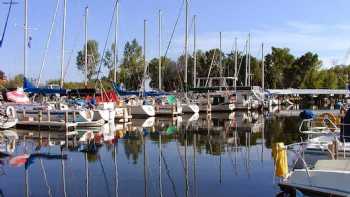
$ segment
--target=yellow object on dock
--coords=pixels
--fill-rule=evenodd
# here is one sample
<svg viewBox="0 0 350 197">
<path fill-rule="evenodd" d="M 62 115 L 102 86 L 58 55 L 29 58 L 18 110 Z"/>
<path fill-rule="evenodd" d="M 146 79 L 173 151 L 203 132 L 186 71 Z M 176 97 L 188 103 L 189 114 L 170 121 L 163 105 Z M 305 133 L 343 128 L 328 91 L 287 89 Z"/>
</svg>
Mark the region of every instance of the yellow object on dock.
<svg viewBox="0 0 350 197">
<path fill-rule="evenodd" d="M 283 178 L 287 177 L 288 173 L 288 165 L 287 152 L 284 143 L 274 143 L 272 149 L 272 155 L 274 159 L 275 163 L 275 175 L 279 177 L 283 177 Z"/>
</svg>

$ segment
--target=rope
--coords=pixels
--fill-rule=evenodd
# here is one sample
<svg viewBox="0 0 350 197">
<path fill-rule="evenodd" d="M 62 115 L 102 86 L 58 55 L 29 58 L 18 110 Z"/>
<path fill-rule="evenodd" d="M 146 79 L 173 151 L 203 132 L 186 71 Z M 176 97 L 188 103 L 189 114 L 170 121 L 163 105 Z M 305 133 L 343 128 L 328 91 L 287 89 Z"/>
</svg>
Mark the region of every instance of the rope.
<svg viewBox="0 0 350 197">
<path fill-rule="evenodd" d="M 243 58 L 241 58 L 239 65 L 239 67 L 237 73 L 237 78 L 239 76 L 240 70 L 243 62 Z M 248 45 L 245 45 L 244 50 L 246 50 L 247 46 Z"/>
<path fill-rule="evenodd" d="M 57 12 L 58 14 L 59 4 L 60 0 L 57 0 L 56 5 L 55 13 L 54 14 L 51 25 L 50 30 L 48 36 L 48 40 L 47 40 L 45 49 L 43 58 L 42 63 L 40 70 L 40 71 L 37 83 L 37 87 L 38 87 L 40 83 L 41 77 L 44 67 L 46 63 L 48 53 L 49 45 L 50 47 L 51 36 L 53 32 L 54 26 L 56 20 Z"/>
<path fill-rule="evenodd" d="M 111 196 L 112 196 L 110 190 L 108 182 L 108 179 L 106 175 L 106 171 L 105 170 L 102 162 L 100 156 L 98 156 L 98 160 L 101 167 L 105 183 L 105 184 L 107 191 L 108 195 Z"/>
<path fill-rule="evenodd" d="M 103 58 L 105 54 L 107 47 L 108 42 L 110 33 L 112 28 L 114 16 L 115 16 L 115 12 L 118 0 L 116 0 L 115 4 L 113 8 L 113 12 L 111 20 L 109 27 L 109 29 L 107 35 L 107 39 L 106 39 L 103 51 L 101 58 Z M 95 82 L 96 83 L 99 79 L 99 74 L 100 74 L 103 62 L 104 61 L 100 61 L 99 70 L 98 68 L 97 76 Z"/>
<path fill-rule="evenodd" d="M 165 52 L 164 58 L 165 57 L 167 57 L 168 52 L 170 48 L 170 46 L 172 42 L 173 36 L 174 38 L 175 31 L 177 26 L 182 13 L 183 12 L 181 12 L 185 3 L 185 0 L 183 0 L 181 5 L 179 11 L 177 18 L 172 31 L 171 36 L 168 43 L 167 48 Z"/>
<path fill-rule="evenodd" d="M 4 40 L 5 34 L 7 27 L 8 23 L 11 10 L 13 2 L 13 0 L 11 0 L 9 4 L 9 7 L 7 16 L 5 22 L 4 28 L 0 42 L 0 47 L 1 49 Z"/>
<path fill-rule="evenodd" d="M 205 85 L 205 87 L 207 87 L 210 75 L 212 68 L 212 67 L 214 64 L 215 57 L 216 53 L 216 50 L 214 50 L 214 51 L 211 63 L 207 78 Z"/>
<path fill-rule="evenodd" d="M 176 190 L 176 186 L 173 179 L 172 178 L 170 174 L 170 171 L 168 167 L 167 163 L 165 159 L 164 154 L 161 154 L 161 156 L 163 160 L 164 165 L 166 172 L 167 175 L 172 185 L 172 187 L 174 194 L 176 197 L 178 196 Z"/>
<path fill-rule="evenodd" d="M 75 42 L 73 43 L 73 47 L 70 53 L 70 55 L 68 59 L 68 63 L 67 63 L 65 68 L 64 71 L 64 78 L 66 77 L 68 69 L 70 65 L 73 54 L 73 53 L 77 47 L 77 44 L 81 34 L 81 29 L 76 35 L 75 40 L 74 38 Z M 79 24 L 83 23 L 82 22 L 81 20 Z"/>
<path fill-rule="evenodd" d="M 41 159 L 40 158 L 41 167 L 44 178 L 45 184 L 48 190 L 48 196 L 50 197 L 52 196 L 51 189 L 48 182 L 47 177 L 47 175 L 43 164 L 43 160 Z"/>
</svg>

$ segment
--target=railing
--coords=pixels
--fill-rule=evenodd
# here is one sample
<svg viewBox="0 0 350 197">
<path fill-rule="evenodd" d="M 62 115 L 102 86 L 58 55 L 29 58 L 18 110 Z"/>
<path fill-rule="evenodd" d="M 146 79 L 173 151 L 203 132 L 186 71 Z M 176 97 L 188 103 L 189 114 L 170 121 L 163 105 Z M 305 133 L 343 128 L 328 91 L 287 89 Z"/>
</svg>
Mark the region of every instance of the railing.
<svg viewBox="0 0 350 197">
<path fill-rule="evenodd" d="M 350 93 L 349 90 L 343 89 L 268 89 L 268 92 L 272 93 L 270 94 L 281 95 L 332 95 L 346 95 Z"/>
</svg>

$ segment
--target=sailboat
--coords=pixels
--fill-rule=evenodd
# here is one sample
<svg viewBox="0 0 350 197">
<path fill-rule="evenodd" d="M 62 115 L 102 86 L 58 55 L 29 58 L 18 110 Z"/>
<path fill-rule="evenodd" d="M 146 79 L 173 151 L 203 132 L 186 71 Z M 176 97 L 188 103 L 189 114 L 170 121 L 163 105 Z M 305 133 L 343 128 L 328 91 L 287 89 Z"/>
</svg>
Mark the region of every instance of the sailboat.
<svg viewBox="0 0 350 197">
<path fill-rule="evenodd" d="M 114 42 L 115 46 L 114 55 L 114 79 L 112 83 L 113 89 L 116 94 L 122 99 L 119 105 L 119 107 L 125 107 L 129 108 L 130 114 L 128 115 L 137 116 L 150 117 L 155 116 L 155 111 L 153 105 L 147 104 L 144 98 L 138 98 L 142 95 L 145 97 L 150 95 L 153 96 L 153 92 L 144 92 L 141 95 L 141 91 L 127 91 L 124 89 L 122 84 L 117 84 L 117 78 L 116 74 L 118 63 L 118 42 L 119 16 L 119 0 L 117 0 L 114 12 L 116 12 L 115 29 L 115 37 Z M 146 60 L 145 62 L 145 67 L 146 65 Z M 130 103 L 129 101 L 130 98 Z"/>
</svg>

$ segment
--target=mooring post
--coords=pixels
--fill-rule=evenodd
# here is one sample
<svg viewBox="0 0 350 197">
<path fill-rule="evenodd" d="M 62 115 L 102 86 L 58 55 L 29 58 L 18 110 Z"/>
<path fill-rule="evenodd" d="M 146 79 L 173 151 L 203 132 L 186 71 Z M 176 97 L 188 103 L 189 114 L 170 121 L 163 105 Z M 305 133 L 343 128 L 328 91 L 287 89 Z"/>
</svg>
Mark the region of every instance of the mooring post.
<svg viewBox="0 0 350 197">
<path fill-rule="evenodd" d="M 209 92 L 208 91 L 207 98 L 207 114 L 211 113 L 211 105 Z"/>
<path fill-rule="evenodd" d="M 51 120 L 51 113 L 49 109 L 47 112 L 47 119 L 49 123 Z"/>
<path fill-rule="evenodd" d="M 42 110 L 40 110 L 38 116 L 39 130 L 39 132 L 41 128 L 42 114 Z"/>
<path fill-rule="evenodd" d="M 39 123 L 41 122 L 42 118 L 42 110 L 40 110 L 38 115 L 38 119 Z"/>
<path fill-rule="evenodd" d="M 177 107 L 174 103 L 172 106 L 172 114 L 173 116 L 177 114 L 176 113 L 177 110 L 176 109 Z"/>
<path fill-rule="evenodd" d="M 69 129 L 68 124 L 68 111 L 66 111 L 64 116 L 65 128 L 65 140 L 66 148 L 68 148 L 68 133 Z"/>
<path fill-rule="evenodd" d="M 73 111 L 73 121 L 75 124 L 76 120 L 76 111 Z"/>
<path fill-rule="evenodd" d="M 128 116 L 127 118 L 128 114 L 128 109 L 127 108 L 123 108 L 123 115 L 124 123 L 127 122 L 128 122 Z"/>
</svg>

